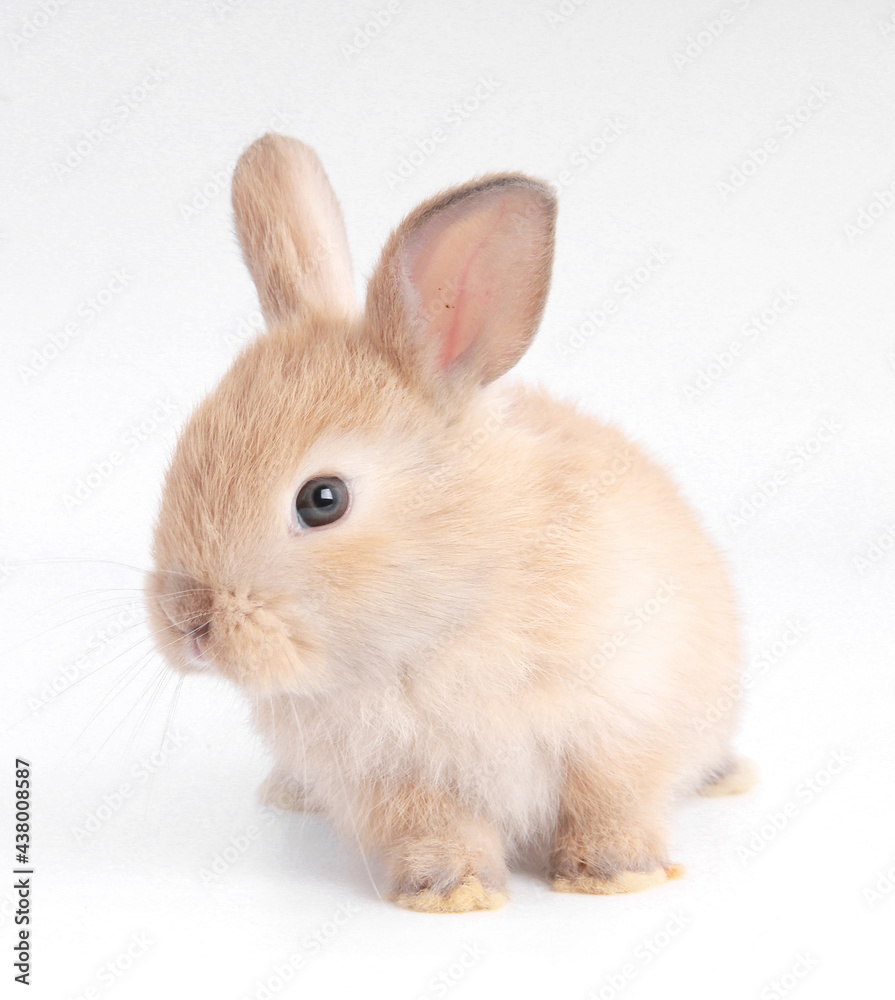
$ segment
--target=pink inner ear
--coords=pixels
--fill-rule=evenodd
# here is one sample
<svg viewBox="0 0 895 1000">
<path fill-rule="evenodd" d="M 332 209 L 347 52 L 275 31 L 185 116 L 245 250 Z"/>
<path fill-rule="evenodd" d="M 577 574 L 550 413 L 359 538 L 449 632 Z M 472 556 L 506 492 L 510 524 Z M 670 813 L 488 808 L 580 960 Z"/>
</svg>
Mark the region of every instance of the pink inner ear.
<svg viewBox="0 0 895 1000">
<path fill-rule="evenodd" d="M 417 313 L 424 337 L 439 342 L 439 366 L 444 370 L 478 347 L 480 339 L 499 330 L 504 309 L 503 297 L 513 295 L 513 275 L 509 273 L 508 261 L 500 260 L 501 224 L 508 210 L 504 199 L 489 199 L 489 203 L 470 213 L 463 204 L 446 210 L 422 226 L 407 248 L 406 274 L 418 303 Z"/>
</svg>

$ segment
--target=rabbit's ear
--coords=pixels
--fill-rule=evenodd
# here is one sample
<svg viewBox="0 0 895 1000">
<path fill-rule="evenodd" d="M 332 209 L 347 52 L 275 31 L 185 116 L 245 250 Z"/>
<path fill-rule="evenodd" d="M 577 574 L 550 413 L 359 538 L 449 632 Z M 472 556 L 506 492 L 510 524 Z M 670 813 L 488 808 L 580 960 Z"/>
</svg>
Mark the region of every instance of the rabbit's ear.
<svg viewBox="0 0 895 1000">
<path fill-rule="evenodd" d="M 262 310 L 268 323 L 316 312 L 356 314 L 357 307 L 344 222 L 337 200 L 317 154 L 307 145 L 286 136 L 270 133 L 257 140 L 242 155 L 234 172 L 232 196 L 238 236 L 247 265 L 258 291 Z"/>
<path fill-rule="evenodd" d="M 547 185 L 519 174 L 492 176 L 454 189 L 419 206 L 392 235 L 370 282 L 366 307 L 370 332 L 403 367 L 423 368 L 423 378 L 438 376 L 484 384 L 503 374 L 519 360 L 531 342 L 541 317 L 549 287 L 552 264 L 556 209 L 555 197 Z"/>
</svg>

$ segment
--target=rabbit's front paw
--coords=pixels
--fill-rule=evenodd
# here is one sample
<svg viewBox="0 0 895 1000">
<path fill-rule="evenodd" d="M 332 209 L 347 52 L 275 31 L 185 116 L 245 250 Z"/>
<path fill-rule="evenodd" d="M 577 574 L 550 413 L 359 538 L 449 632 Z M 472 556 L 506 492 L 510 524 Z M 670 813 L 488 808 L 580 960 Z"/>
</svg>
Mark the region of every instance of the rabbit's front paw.
<svg viewBox="0 0 895 1000">
<path fill-rule="evenodd" d="M 554 888 L 558 891 L 606 895 L 622 894 L 641 891 L 684 876 L 684 866 L 663 862 L 664 849 L 659 837 L 608 828 L 599 828 L 593 833 L 566 834 L 555 846 L 551 861 Z"/>
<path fill-rule="evenodd" d="M 471 848 L 464 843 L 434 838 L 425 838 L 404 846 L 394 859 L 391 875 L 393 889 L 392 900 L 403 907 L 421 912 L 454 913 L 496 909 L 506 903 L 507 897 L 502 888 L 507 873 L 501 857 L 489 857 L 486 851 Z"/>
<path fill-rule="evenodd" d="M 635 761 L 621 759 L 602 766 L 578 757 L 569 760 L 566 783 L 553 845 L 550 869 L 554 887 L 557 891 L 609 895 L 637 892 L 679 878 L 684 874 L 683 866 L 667 863 L 663 820 L 668 801 L 662 772 L 644 769 Z"/>
<path fill-rule="evenodd" d="M 437 892 L 431 889 L 423 889 L 417 892 L 396 894 L 392 896 L 393 901 L 406 908 L 420 912 L 435 913 L 456 913 L 497 909 L 507 901 L 507 895 L 502 892 L 486 889 L 476 877 L 470 877 L 449 891 Z"/>
<path fill-rule="evenodd" d="M 669 864 L 650 871 L 624 870 L 607 879 L 592 875 L 576 875 L 572 877 L 555 876 L 553 884 L 556 891 L 606 895 L 622 894 L 641 891 L 684 876 L 684 867 L 677 864 Z"/>
</svg>

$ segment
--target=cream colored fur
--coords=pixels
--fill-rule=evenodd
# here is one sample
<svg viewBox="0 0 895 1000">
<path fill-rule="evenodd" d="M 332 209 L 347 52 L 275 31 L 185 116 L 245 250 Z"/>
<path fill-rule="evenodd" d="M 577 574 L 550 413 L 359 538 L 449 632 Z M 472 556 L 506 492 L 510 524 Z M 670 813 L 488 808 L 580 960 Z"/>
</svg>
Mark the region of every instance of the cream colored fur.
<svg viewBox="0 0 895 1000">
<path fill-rule="evenodd" d="M 510 384 L 502 376 L 526 349 L 537 327 L 549 284 L 555 206 L 548 188 L 521 175 L 499 175 L 448 192 L 419 207 L 392 236 L 372 277 L 364 314 L 353 307 L 341 214 L 315 154 L 297 141 L 269 135 L 248 150 L 236 171 L 234 202 L 240 238 L 271 327 L 244 351 L 186 427 L 167 478 L 155 541 L 156 570 L 147 586 L 159 644 L 176 670 L 214 670 L 243 687 L 276 764 L 263 794 L 279 806 L 320 810 L 350 838 L 382 859 L 394 899 L 419 910 L 444 912 L 495 907 L 504 899 L 507 865 L 532 845 L 543 845 L 557 889 L 587 892 L 630 891 L 680 874 L 666 856 L 666 826 L 675 794 L 732 786 L 735 708 L 718 716 L 717 705 L 741 667 L 737 611 L 724 563 L 666 474 L 622 435 L 537 389 Z M 293 497 L 315 475 L 339 475 L 352 491 L 350 511 L 331 526 L 304 532 L 294 524 Z"/>
</svg>

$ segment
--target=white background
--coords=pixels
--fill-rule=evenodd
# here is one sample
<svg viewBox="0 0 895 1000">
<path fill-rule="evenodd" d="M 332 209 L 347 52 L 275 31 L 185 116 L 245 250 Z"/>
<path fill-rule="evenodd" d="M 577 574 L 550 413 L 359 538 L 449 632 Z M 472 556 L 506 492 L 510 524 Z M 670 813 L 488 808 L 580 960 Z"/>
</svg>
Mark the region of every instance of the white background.
<svg viewBox="0 0 895 1000">
<path fill-rule="evenodd" d="M 895 867 L 892 779 L 895 352 L 895 6 L 891 0 L 760 1 L 470 2 L 333 3 L 29 0 L 6 4 L 0 19 L 0 281 L 2 285 L 2 726 L 0 872 L 12 872 L 13 758 L 30 759 L 34 778 L 33 998 L 498 997 L 890 997 Z M 379 874 L 317 818 L 263 812 L 253 795 L 267 768 L 236 691 L 200 678 L 179 685 L 150 651 L 138 597 L 164 468 L 186 414 L 218 380 L 257 321 L 257 301 L 233 237 L 228 186 L 234 158 L 270 126 L 306 140 L 319 151 L 342 201 L 356 258 L 359 294 L 390 228 L 423 197 L 485 171 L 523 169 L 561 187 L 555 282 L 540 336 L 519 370 L 623 426 L 672 469 L 730 559 L 742 599 L 751 683 L 740 746 L 764 774 L 759 790 L 740 800 L 684 802 L 675 817 L 672 859 L 688 866 L 686 880 L 630 898 L 567 897 L 524 872 L 512 876 L 512 903 L 500 912 L 455 916 L 414 915 L 378 899 Z M 0 875 L 1 993 L 15 996 L 11 874 Z M 286 986 L 275 975 L 291 956 L 300 967 Z"/>
</svg>

